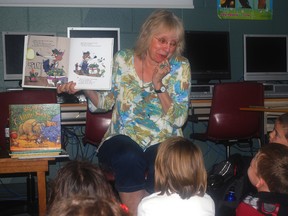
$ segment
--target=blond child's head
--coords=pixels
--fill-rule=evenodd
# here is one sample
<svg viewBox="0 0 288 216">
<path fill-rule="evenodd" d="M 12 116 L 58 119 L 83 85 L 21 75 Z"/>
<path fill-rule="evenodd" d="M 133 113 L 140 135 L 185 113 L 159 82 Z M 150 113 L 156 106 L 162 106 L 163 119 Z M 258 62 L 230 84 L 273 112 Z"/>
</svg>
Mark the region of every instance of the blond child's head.
<svg viewBox="0 0 288 216">
<path fill-rule="evenodd" d="M 203 157 L 201 150 L 189 140 L 182 137 L 172 137 L 161 143 L 158 150 L 155 163 L 155 189 L 161 193 L 159 194 L 168 194 L 175 193 L 179 194 L 182 199 L 188 199 L 195 195 L 203 196 L 205 194 L 207 185 L 207 175 L 204 164 Z"/>
</svg>

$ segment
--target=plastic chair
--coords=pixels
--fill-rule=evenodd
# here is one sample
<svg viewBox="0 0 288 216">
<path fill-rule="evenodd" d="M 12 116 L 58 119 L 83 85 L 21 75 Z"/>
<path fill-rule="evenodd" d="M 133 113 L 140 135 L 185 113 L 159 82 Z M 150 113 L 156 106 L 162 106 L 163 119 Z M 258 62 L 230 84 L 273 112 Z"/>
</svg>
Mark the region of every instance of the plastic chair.
<svg viewBox="0 0 288 216">
<path fill-rule="evenodd" d="M 203 141 L 211 141 L 217 144 L 223 144 L 226 148 L 226 157 L 229 158 L 230 154 L 230 146 L 239 143 L 249 143 L 251 148 L 252 146 L 254 138 L 258 139 L 259 145 L 261 147 L 261 135 L 263 124 L 263 112 L 247 111 L 241 111 L 240 107 L 259 106 L 264 106 L 264 88 L 261 83 L 251 82 L 235 82 L 231 83 L 223 83 L 214 85 L 213 95 L 207 130 L 205 133 L 195 133 L 190 135 L 190 138 Z"/>
<path fill-rule="evenodd" d="M 94 146 L 98 147 L 100 143 L 110 124 L 112 115 L 112 111 L 107 112 L 103 113 L 93 113 L 87 108 L 86 116 L 86 120 L 85 133 L 83 138 L 82 141 L 84 145 L 87 144 L 96 145 Z"/>
<path fill-rule="evenodd" d="M 107 112 L 103 113 L 93 113 L 87 108 L 86 116 L 86 120 L 85 133 L 82 142 L 84 145 L 89 144 L 96 146 L 98 149 L 100 142 L 101 144 L 102 139 L 108 128 L 110 124 L 112 115 L 112 111 Z M 114 175 L 112 171 L 107 169 L 105 169 L 102 167 L 104 174 L 109 182 L 114 182 Z"/>
</svg>

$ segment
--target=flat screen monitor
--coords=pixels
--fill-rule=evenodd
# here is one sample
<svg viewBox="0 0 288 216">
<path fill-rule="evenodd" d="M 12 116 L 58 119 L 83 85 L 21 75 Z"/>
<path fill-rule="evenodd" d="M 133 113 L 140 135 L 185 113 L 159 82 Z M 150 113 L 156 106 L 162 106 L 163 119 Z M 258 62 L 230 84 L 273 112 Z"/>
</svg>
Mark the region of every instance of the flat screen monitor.
<svg viewBox="0 0 288 216">
<path fill-rule="evenodd" d="M 113 54 L 120 50 L 120 28 L 108 28 L 88 27 L 68 27 L 67 30 L 67 37 L 72 38 L 113 38 L 114 40 L 114 47 Z"/>
<path fill-rule="evenodd" d="M 191 66 L 191 71 L 192 83 L 195 82 L 198 84 L 208 84 L 210 81 L 215 80 L 220 82 L 223 80 L 227 80 L 231 79 L 230 54 L 230 47 L 229 32 L 223 31 L 185 31 L 185 40 L 186 44 L 184 54 L 184 56 L 188 58 Z"/>
<path fill-rule="evenodd" d="M 287 40 L 287 35 L 276 35 L 254 34 L 244 34 L 244 80 L 250 81 L 248 80 L 260 81 L 264 82 L 275 81 L 288 80 L 288 76 L 287 63 L 288 65 L 287 48 L 288 45 Z"/>
<path fill-rule="evenodd" d="M 4 80 L 22 80 L 23 61 L 24 47 L 24 40 L 26 35 L 35 35 L 56 36 L 56 33 L 50 33 L 30 32 L 2 32 L 3 50 L 3 54 L 4 76 Z"/>
</svg>

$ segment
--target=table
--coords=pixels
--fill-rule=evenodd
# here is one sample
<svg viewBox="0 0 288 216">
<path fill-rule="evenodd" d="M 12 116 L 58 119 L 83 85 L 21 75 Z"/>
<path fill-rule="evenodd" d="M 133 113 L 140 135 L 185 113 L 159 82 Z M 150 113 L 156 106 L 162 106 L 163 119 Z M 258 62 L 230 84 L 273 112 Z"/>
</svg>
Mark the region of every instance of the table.
<svg viewBox="0 0 288 216">
<path fill-rule="evenodd" d="M 264 118 L 263 122 L 264 126 L 266 125 L 267 126 L 262 128 L 265 130 L 263 130 L 264 134 L 266 134 L 270 131 L 272 131 L 274 127 L 274 123 L 275 119 L 284 113 L 288 113 L 288 102 L 287 104 L 283 106 L 265 107 L 252 106 L 248 107 L 244 107 L 240 108 L 240 110 L 245 111 L 252 111 L 263 112 L 264 114 Z M 270 118 L 274 118 L 272 125 L 269 125 L 268 123 L 268 119 Z"/>
<path fill-rule="evenodd" d="M 26 159 L 24 160 L 8 158 L 0 158 L 0 174 L 25 173 L 37 172 L 38 186 L 38 196 L 39 212 L 39 216 L 43 216 L 46 215 L 46 178 L 45 174 L 48 170 L 48 161 L 53 160 L 55 159 L 53 158 L 37 159 Z"/>
<path fill-rule="evenodd" d="M 273 112 L 280 113 L 288 113 L 288 106 L 286 107 L 280 108 L 282 107 L 277 107 L 273 108 L 269 107 L 256 107 L 250 106 L 252 107 L 246 107 L 240 108 L 240 110 L 247 111 L 257 111 L 266 112 L 270 112 L 275 113 Z"/>
</svg>

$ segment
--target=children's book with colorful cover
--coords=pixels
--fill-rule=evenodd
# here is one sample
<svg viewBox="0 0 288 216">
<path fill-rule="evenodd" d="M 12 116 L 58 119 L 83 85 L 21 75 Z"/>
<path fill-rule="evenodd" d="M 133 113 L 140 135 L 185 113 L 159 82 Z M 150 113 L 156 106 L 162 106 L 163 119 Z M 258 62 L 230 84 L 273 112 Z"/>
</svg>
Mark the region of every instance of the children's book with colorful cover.
<svg viewBox="0 0 288 216">
<path fill-rule="evenodd" d="M 23 154 L 25 152 L 36 153 L 53 152 L 54 155 L 56 152 L 60 153 L 61 147 L 61 125 L 60 104 L 19 104 L 15 105 L 9 105 L 9 120 L 10 142 L 10 149 L 11 153 L 19 152 Z"/>
<path fill-rule="evenodd" d="M 68 38 L 64 37 L 42 36 L 29 35 L 25 36 L 23 62 L 22 87 L 43 88 L 56 88 L 58 84 L 63 84 L 72 81 L 76 83 L 75 89 L 106 90 L 110 90 L 111 88 L 112 69 L 113 61 L 113 54 L 114 38 Z"/>
</svg>

